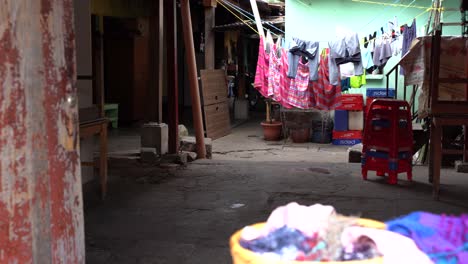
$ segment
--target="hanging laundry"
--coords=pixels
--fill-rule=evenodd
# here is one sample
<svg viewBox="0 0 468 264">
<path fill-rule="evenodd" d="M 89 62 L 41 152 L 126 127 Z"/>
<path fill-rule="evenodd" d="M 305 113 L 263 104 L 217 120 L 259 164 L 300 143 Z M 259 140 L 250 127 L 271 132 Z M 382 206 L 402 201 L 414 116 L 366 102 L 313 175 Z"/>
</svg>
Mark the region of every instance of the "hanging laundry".
<svg viewBox="0 0 468 264">
<path fill-rule="evenodd" d="M 284 99 L 288 97 L 288 90 L 290 86 L 291 80 L 292 79 L 288 78 L 287 73 L 289 69 L 288 60 L 288 52 L 287 50 L 283 48 L 281 54 L 281 61 L 282 65 L 281 70 L 281 75 L 280 86 L 276 88 L 280 90 L 274 90 L 274 93 L 279 93 L 282 99 L 281 104 L 283 107 L 288 109 L 293 107 Z"/>
<path fill-rule="evenodd" d="M 350 77 L 346 78 L 343 78 L 341 81 L 341 91 L 344 92 L 348 91 L 351 87 L 350 81 Z"/>
<path fill-rule="evenodd" d="M 399 55 L 402 50 L 402 41 L 403 37 L 402 36 L 398 36 L 392 41 L 391 45 L 393 56 L 395 56 Z"/>
<path fill-rule="evenodd" d="M 398 21 L 397 16 L 394 16 L 393 20 L 389 20 L 388 23 L 388 27 L 387 32 L 398 31 L 399 29 Z"/>
<path fill-rule="evenodd" d="M 402 51 L 402 58 L 409 51 L 412 42 L 417 36 L 416 19 L 413 19 L 412 25 L 410 26 L 409 26 L 405 24 L 403 27 L 403 33 L 402 48 L 401 53 Z M 402 67 L 400 67 L 400 74 L 403 75 L 404 71 Z"/>
<path fill-rule="evenodd" d="M 263 37 L 260 37 L 259 50 L 258 54 L 258 58 L 254 83 L 254 87 L 259 91 L 262 96 L 267 97 L 268 97 L 268 84 L 269 62 L 269 54 L 265 49 L 265 41 Z"/>
<path fill-rule="evenodd" d="M 361 88 L 363 84 L 364 86 L 366 83 L 366 75 L 364 71 L 363 75 L 355 76 L 350 77 L 350 87 L 353 88 Z"/>
<path fill-rule="evenodd" d="M 406 216 L 390 221 L 386 223 L 388 230 L 401 234 L 412 239 L 420 249 L 430 257 L 434 263 L 438 264 L 453 263 L 468 263 L 468 215 L 463 215 L 459 217 L 433 214 L 424 212 L 415 212 Z"/>
<path fill-rule="evenodd" d="M 337 84 L 333 84 L 331 81 L 331 74 L 330 65 L 337 65 L 333 62 L 329 62 L 332 60 L 330 55 L 331 49 L 327 48 L 322 50 L 320 61 L 319 74 L 319 78 L 317 82 L 312 82 L 313 89 L 313 93 L 315 100 L 315 108 L 322 110 L 333 110 L 337 107 L 341 105 L 341 89 L 339 79 Z M 361 64 L 361 75 L 362 73 L 362 62 Z M 340 76 L 336 76 L 337 78 Z M 359 43 L 356 44 L 359 45 Z"/>
<path fill-rule="evenodd" d="M 372 55 L 370 50 L 370 46 L 369 48 L 364 48 L 362 51 L 362 55 L 363 67 L 366 69 L 368 69 L 374 66 Z M 373 43 L 372 41 L 372 45 L 373 47 Z"/>
<path fill-rule="evenodd" d="M 303 109 L 310 109 L 313 105 L 313 100 L 311 92 L 311 86 L 309 86 L 310 80 L 310 70 L 309 66 L 310 60 L 305 63 L 300 58 L 297 68 L 297 72 L 295 78 L 290 80 L 289 88 L 286 93 L 287 94 L 285 98 L 287 103 L 291 106 Z"/>
<path fill-rule="evenodd" d="M 385 39 L 378 44 L 376 44 L 376 46 L 374 50 L 373 58 L 373 62 L 375 66 L 378 66 L 385 65 L 392 56 L 392 51 L 391 46 Z"/>
<path fill-rule="evenodd" d="M 344 79 L 355 75 L 354 66 L 354 64 L 350 62 L 348 63 L 347 63 L 339 65 L 340 77 L 340 79 Z"/>
<path fill-rule="evenodd" d="M 288 77 L 291 78 L 295 78 L 296 76 L 299 61 L 301 57 L 306 57 L 310 63 L 308 64 L 310 73 L 309 76 L 310 80 L 313 81 L 317 80 L 318 76 L 318 55 L 319 43 L 312 41 L 305 41 L 294 37 L 289 50 L 288 59 L 288 66 L 289 64 Z"/>
<path fill-rule="evenodd" d="M 354 34 L 349 34 L 334 41 L 330 41 L 329 44 L 330 51 L 329 52 L 330 56 L 329 65 L 329 78 L 330 84 L 335 85 L 339 85 L 339 70 L 338 66 L 345 63 L 352 62 L 355 68 L 355 75 L 363 75 L 363 68 L 360 48 L 359 39 L 357 34 L 353 33 Z"/>
<path fill-rule="evenodd" d="M 277 87 L 281 85 L 281 75 L 282 62 L 281 59 L 281 49 L 277 44 L 273 44 L 270 50 L 269 59 L 269 63 L 268 76 L 267 74 L 268 83 L 267 96 L 269 97 L 273 97 L 274 95 L 274 89 L 278 90 L 278 88 Z M 278 102 L 281 102 L 281 96 L 277 94 L 275 99 L 274 100 Z"/>
<path fill-rule="evenodd" d="M 268 77 L 268 97 L 272 97 L 275 101 L 287 108 L 290 108 L 289 104 L 283 100 L 287 95 L 285 95 L 285 87 L 289 87 L 290 83 L 290 80 L 287 76 L 288 65 L 287 62 L 287 51 L 284 49 L 275 45 L 274 45 L 269 56 L 270 60 L 269 70 Z"/>
</svg>

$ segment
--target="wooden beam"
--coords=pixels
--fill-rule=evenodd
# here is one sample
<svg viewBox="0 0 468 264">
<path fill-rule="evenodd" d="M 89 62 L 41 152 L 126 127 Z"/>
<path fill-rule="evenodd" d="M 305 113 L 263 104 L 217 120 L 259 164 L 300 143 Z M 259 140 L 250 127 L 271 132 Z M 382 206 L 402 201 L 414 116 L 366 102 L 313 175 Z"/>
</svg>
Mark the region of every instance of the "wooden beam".
<svg viewBox="0 0 468 264">
<path fill-rule="evenodd" d="M 163 36 L 164 30 L 164 15 L 163 0 L 159 1 L 154 1 L 154 5 L 152 14 L 149 20 L 150 22 L 149 40 L 150 54 L 150 60 L 149 64 L 150 70 L 149 87 L 149 95 L 146 103 L 148 107 L 147 121 L 152 121 L 162 123 L 162 107 L 163 85 L 163 74 L 164 60 L 163 62 L 164 54 Z"/>
<path fill-rule="evenodd" d="M 215 15 L 216 7 L 214 7 L 210 5 L 211 6 L 205 6 L 204 15 L 205 13 L 205 69 L 212 70 L 210 69 L 215 69 L 215 34 L 213 31 L 213 29 L 215 25 Z"/>
<path fill-rule="evenodd" d="M 211 7 L 215 8 L 217 7 L 217 3 L 216 0 L 203 0 L 203 6 L 206 7 Z"/>
<path fill-rule="evenodd" d="M 200 97 L 200 92 L 198 84 L 197 71 L 194 46 L 192 24 L 191 20 L 190 5 L 189 0 L 181 0 L 181 12 L 182 20 L 187 63 L 188 67 L 188 76 L 189 76 L 192 106 L 193 120 L 194 124 L 198 158 L 202 159 L 206 158 L 206 149 L 204 141 L 204 132 L 202 115 Z"/>
<path fill-rule="evenodd" d="M 0 62 L 0 80 L 0 172 L 0 263 L 85 263 L 84 225 L 78 123 L 78 105 L 76 79 L 76 54 L 73 0 L 53 1 L 3 0 L 0 18 L 1 29 Z"/>
<path fill-rule="evenodd" d="M 164 14 L 165 18 L 166 40 L 167 41 L 166 46 L 167 59 L 166 63 L 167 69 L 168 109 L 169 119 L 168 117 L 169 133 L 169 137 L 168 141 L 169 153 L 173 154 L 177 153 L 179 146 L 178 126 L 179 124 L 178 93 L 178 72 L 177 70 L 178 66 L 177 61 L 178 57 L 177 52 L 177 3 L 173 0 L 165 0 L 165 10 Z"/>
</svg>

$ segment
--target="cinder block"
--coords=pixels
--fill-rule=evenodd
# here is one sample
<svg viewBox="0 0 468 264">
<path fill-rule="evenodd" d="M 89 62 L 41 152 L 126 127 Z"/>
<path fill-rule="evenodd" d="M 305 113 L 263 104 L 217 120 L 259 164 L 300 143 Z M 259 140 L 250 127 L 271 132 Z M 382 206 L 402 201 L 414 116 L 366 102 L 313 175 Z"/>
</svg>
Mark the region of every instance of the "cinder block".
<svg viewBox="0 0 468 264">
<path fill-rule="evenodd" d="M 158 160 L 158 156 L 156 148 L 144 148 L 142 147 L 140 151 L 140 158 L 142 162 L 147 163 L 154 163 Z"/>
<path fill-rule="evenodd" d="M 468 173 L 468 163 L 461 161 L 456 161 L 455 164 L 455 168 L 456 172 L 464 173 Z"/>
<path fill-rule="evenodd" d="M 162 156 L 161 161 L 162 164 L 175 163 L 175 164 L 186 165 L 188 162 L 188 156 L 187 152 L 179 152 L 181 153 L 173 154 L 169 154 Z"/>
<path fill-rule="evenodd" d="M 144 124 L 141 130 L 141 148 L 154 148 L 157 150 L 157 154 L 162 155 L 166 154 L 168 151 L 168 128 L 167 124 L 151 122 Z"/>
<path fill-rule="evenodd" d="M 196 137 L 184 137 L 181 139 L 180 146 L 180 150 L 182 151 L 193 152 L 197 153 L 196 141 Z M 206 151 L 206 157 L 209 159 L 213 158 L 212 157 L 212 141 L 209 137 L 204 139 Z"/>
<path fill-rule="evenodd" d="M 182 153 L 186 153 L 187 155 L 187 160 L 188 162 L 192 162 L 196 160 L 197 158 L 197 153 L 195 152 L 182 151 Z"/>
<path fill-rule="evenodd" d="M 179 126 L 178 124 L 178 127 L 179 139 L 183 137 L 189 136 L 189 133 L 186 127 L 185 126 L 180 124 Z"/>
</svg>

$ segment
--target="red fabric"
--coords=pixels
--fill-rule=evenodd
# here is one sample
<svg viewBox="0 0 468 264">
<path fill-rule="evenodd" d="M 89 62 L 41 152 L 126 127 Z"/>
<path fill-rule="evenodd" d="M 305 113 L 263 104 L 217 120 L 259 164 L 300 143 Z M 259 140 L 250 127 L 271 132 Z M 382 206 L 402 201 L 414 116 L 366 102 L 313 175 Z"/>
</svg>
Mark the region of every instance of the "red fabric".
<svg viewBox="0 0 468 264">
<path fill-rule="evenodd" d="M 309 68 L 307 64 L 303 64 L 300 60 L 299 62 L 296 77 L 293 79 L 291 79 L 289 88 L 287 92 L 286 103 L 294 107 L 303 109 L 307 109 L 312 107 L 312 100 L 311 85 L 309 85 Z"/>
<path fill-rule="evenodd" d="M 257 62 L 256 73 L 254 82 L 254 86 L 264 97 L 268 97 L 267 93 L 268 87 L 268 83 L 269 61 L 269 54 L 266 53 L 264 46 L 264 40 L 261 36 L 260 38 L 259 49 L 258 61 Z"/>
<path fill-rule="evenodd" d="M 291 82 L 291 80 L 287 75 L 289 65 L 288 64 L 288 51 L 285 49 L 282 50 L 281 58 L 282 64 L 281 75 L 282 77 L 280 90 L 279 92 L 282 99 L 281 104 L 283 107 L 288 108 L 288 109 L 293 107 L 288 103 L 286 99 L 288 95 L 288 90 L 290 86 Z"/>
<path fill-rule="evenodd" d="M 330 84 L 329 73 L 329 49 L 327 48 L 322 51 L 320 60 L 318 76 L 318 80 L 312 83 L 314 98 L 315 96 L 315 108 L 322 110 L 331 110 L 335 109 L 341 105 L 340 96 L 341 98 L 341 89 L 340 85 L 334 85 Z"/>
</svg>

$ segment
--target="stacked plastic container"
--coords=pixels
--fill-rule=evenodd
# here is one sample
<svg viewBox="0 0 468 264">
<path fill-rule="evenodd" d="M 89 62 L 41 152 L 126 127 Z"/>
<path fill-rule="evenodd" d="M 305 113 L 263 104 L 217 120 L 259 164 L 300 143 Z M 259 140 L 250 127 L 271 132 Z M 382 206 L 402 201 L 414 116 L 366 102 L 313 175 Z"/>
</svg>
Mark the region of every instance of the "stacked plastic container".
<svg viewBox="0 0 468 264">
<path fill-rule="evenodd" d="M 364 100 L 362 94 L 342 94 L 341 99 L 342 103 L 340 107 L 335 110 L 334 124 L 333 137 L 333 141 L 332 141 L 334 145 L 348 145 L 346 146 L 355 145 L 361 143 L 362 139 L 362 132 L 364 125 L 364 116 L 363 112 L 364 106 Z"/>
<path fill-rule="evenodd" d="M 368 110 L 370 105 L 374 99 L 390 98 L 394 98 L 395 92 L 394 88 L 389 88 L 388 95 L 387 97 L 387 89 L 385 88 L 367 88 L 366 91 L 366 107 L 365 112 L 367 113 Z"/>
<path fill-rule="evenodd" d="M 406 173 L 408 180 L 412 180 L 412 164 L 413 144 L 412 123 L 409 103 L 405 101 L 386 99 L 376 99 L 370 105 L 367 114 L 363 141 L 362 160 L 362 175 L 363 179 L 367 179 L 368 171 L 375 171 L 378 176 L 388 175 L 388 183 L 393 184 L 397 183 L 399 173 Z"/>
</svg>

